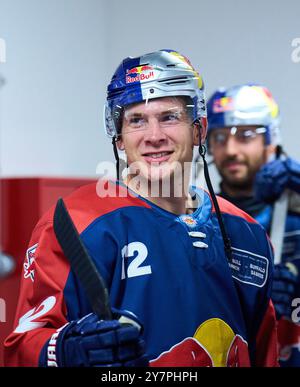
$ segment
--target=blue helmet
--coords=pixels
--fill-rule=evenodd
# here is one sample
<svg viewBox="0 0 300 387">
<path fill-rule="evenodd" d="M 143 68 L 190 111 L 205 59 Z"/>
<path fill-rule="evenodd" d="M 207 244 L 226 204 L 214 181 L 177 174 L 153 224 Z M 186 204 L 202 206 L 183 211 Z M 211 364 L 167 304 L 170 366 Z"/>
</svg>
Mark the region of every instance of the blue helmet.
<svg viewBox="0 0 300 387">
<path fill-rule="evenodd" d="M 208 127 L 208 139 L 210 134 L 214 129 L 222 127 L 229 127 L 241 125 L 257 125 L 262 126 L 266 129 L 265 134 L 265 141 L 266 145 L 272 144 L 277 145 L 281 145 L 280 130 L 280 123 L 279 108 L 272 95 L 266 87 L 256 84 L 245 84 L 226 88 L 220 88 L 209 98 L 207 105 Z"/>
<path fill-rule="evenodd" d="M 203 82 L 201 77 L 192 66 L 188 59 L 177 52 L 172 50 L 160 50 L 136 58 L 129 57 L 123 60 L 115 72 L 107 89 L 107 100 L 104 111 L 104 118 L 106 133 L 109 137 L 116 138 L 120 135 L 122 123 L 123 111 L 126 106 L 151 99 L 163 97 L 176 97 L 181 96 L 190 98 L 192 107 L 192 117 L 193 121 L 199 120 L 201 124 L 205 129 L 207 125 L 206 112 L 206 108 Z"/>
</svg>

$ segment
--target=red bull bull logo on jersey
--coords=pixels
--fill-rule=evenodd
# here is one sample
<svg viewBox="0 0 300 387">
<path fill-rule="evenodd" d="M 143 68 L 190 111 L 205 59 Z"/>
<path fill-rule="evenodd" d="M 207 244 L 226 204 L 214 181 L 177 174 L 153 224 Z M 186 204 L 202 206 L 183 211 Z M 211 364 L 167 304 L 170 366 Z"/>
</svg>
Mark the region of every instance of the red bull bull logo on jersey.
<svg viewBox="0 0 300 387">
<path fill-rule="evenodd" d="M 247 342 L 239 335 L 235 334 L 230 326 L 222 320 L 218 318 L 212 318 L 202 323 L 197 329 L 193 337 L 189 337 L 178 343 L 169 350 L 164 352 L 157 358 L 151 361 L 150 365 L 155 367 L 159 366 L 184 367 L 233 367 L 250 366 L 250 362 Z"/>
<path fill-rule="evenodd" d="M 279 359 L 284 362 L 288 362 L 293 360 L 292 357 L 295 356 L 300 357 L 300 324 L 296 323 L 282 317 L 278 324 L 278 333 L 279 355 Z"/>
<path fill-rule="evenodd" d="M 140 82 L 148 80 L 154 77 L 154 69 L 152 66 L 146 65 L 142 65 L 144 66 L 138 66 L 126 71 L 126 83 L 129 83 Z"/>
</svg>

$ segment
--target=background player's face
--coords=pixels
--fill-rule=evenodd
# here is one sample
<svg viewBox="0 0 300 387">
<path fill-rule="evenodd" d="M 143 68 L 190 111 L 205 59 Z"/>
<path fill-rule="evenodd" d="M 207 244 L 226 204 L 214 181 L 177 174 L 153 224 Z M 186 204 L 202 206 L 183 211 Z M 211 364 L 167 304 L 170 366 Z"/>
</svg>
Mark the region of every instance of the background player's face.
<svg viewBox="0 0 300 387">
<path fill-rule="evenodd" d="M 197 130 L 193 127 L 191 119 L 186 110 L 184 99 L 175 97 L 165 97 L 129 106 L 124 113 L 122 129 L 122 137 L 118 144 L 119 148 L 125 150 L 132 174 L 137 174 L 137 170 L 140 175 L 148 180 L 161 180 L 171 176 L 183 166 L 185 162 L 191 162 L 193 154 L 193 146 L 198 143 L 198 135 Z"/>
<path fill-rule="evenodd" d="M 242 142 L 238 140 L 235 136 L 229 134 L 226 141 L 220 145 L 214 143 L 213 131 L 210 140 L 210 150 L 213 156 L 217 168 L 222 178 L 223 183 L 234 191 L 235 189 L 252 187 L 255 175 L 262 165 L 267 162 L 267 158 L 269 153 L 269 148 L 264 145 L 264 137 L 261 133 L 248 141 Z M 230 128 L 220 128 L 220 131 L 228 131 L 229 133 Z M 238 130 L 243 130 L 243 127 L 238 127 Z"/>
</svg>

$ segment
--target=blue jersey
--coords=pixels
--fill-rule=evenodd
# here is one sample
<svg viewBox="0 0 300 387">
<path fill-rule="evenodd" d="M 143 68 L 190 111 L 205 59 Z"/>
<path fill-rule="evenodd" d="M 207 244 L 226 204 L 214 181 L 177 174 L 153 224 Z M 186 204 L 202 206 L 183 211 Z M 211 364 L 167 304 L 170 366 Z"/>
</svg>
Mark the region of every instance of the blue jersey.
<svg viewBox="0 0 300 387">
<path fill-rule="evenodd" d="M 284 367 L 295 366 L 300 367 L 300 324 L 294 322 L 290 319 L 283 317 L 279 322 L 278 327 L 279 347 L 280 365 Z M 298 213 L 290 212 L 287 215 L 283 242 L 282 257 L 282 262 L 292 262 L 297 268 L 300 274 L 300 217 Z M 264 226 L 267 231 L 269 231 L 271 227 L 272 213 L 273 211 L 272 206 L 266 206 L 255 218 Z M 295 298 L 300 298 L 300 283 L 298 283 Z M 300 306 L 298 304 L 294 306 Z"/>
<path fill-rule="evenodd" d="M 131 311 L 137 315 L 144 328 L 143 333 L 151 366 L 277 366 L 275 315 L 271 302 L 272 252 L 264 229 L 248 215 L 223 199 L 218 199 L 225 225 L 232 244 L 232 257 L 229 262 L 225 255 L 223 242 L 218 222 L 210 197 L 205 191 L 193 188 L 199 203 L 198 208 L 191 214 L 177 215 L 164 210 L 151 202 L 128 191 L 125 187 L 107 182 L 107 198 L 98 198 L 95 185 L 83 187 L 65 199 L 67 207 L 86 247 L 108 286 L 112 307 Z M 6 365 L 38 365 L 40 351 L 45 343 L 57 329 L 69 321 L 77 319 L 92 311 L 82 288 L 62 252 L 55 238 L 52 225 L 53 209 L 42 218 L 33 233 L 24 266 L 21 291 L 14 332 L 6 340 Z"/>
</svg>

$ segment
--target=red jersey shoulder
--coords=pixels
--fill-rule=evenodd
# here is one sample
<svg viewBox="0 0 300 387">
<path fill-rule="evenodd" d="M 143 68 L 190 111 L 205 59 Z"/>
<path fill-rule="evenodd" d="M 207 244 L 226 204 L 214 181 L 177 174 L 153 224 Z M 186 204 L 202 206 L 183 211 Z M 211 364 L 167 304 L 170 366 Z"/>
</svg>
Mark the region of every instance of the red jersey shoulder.
<svg viewBox="0 0 300 387">
<path fill-rule="evenodd" d="M 234 216 L 238 216 L 244 219 L 248 222 L 251 223 L 257 223 L 255 224 L 259 223 L 247 213 L 240 209 L 230 202 L 223 198 L 219 196 L 217 196 L 217 200 L 221 211 L 222 213 L 226 213 Z M 215 209 L 212 210 L 215 212 Z"/>
<path fill-rule="evenodd" d="M 151 208 L 148 204 L 131 193 L 125 186 L 119 185 L 112 181 L 104 180 L 99 180 L 98 182 L 85 185 L 76 190 L 64 198 L 66 206 L 79 233 L 83 231 L 90 224 L 96 219 L 102 216 L 120 208 L 136 206 Z M 37 224 L 36 229 L 38 229 L 47 223 L 52 223 L 53 219 L 55 205 L 46 212 Z"/>
</svg>

